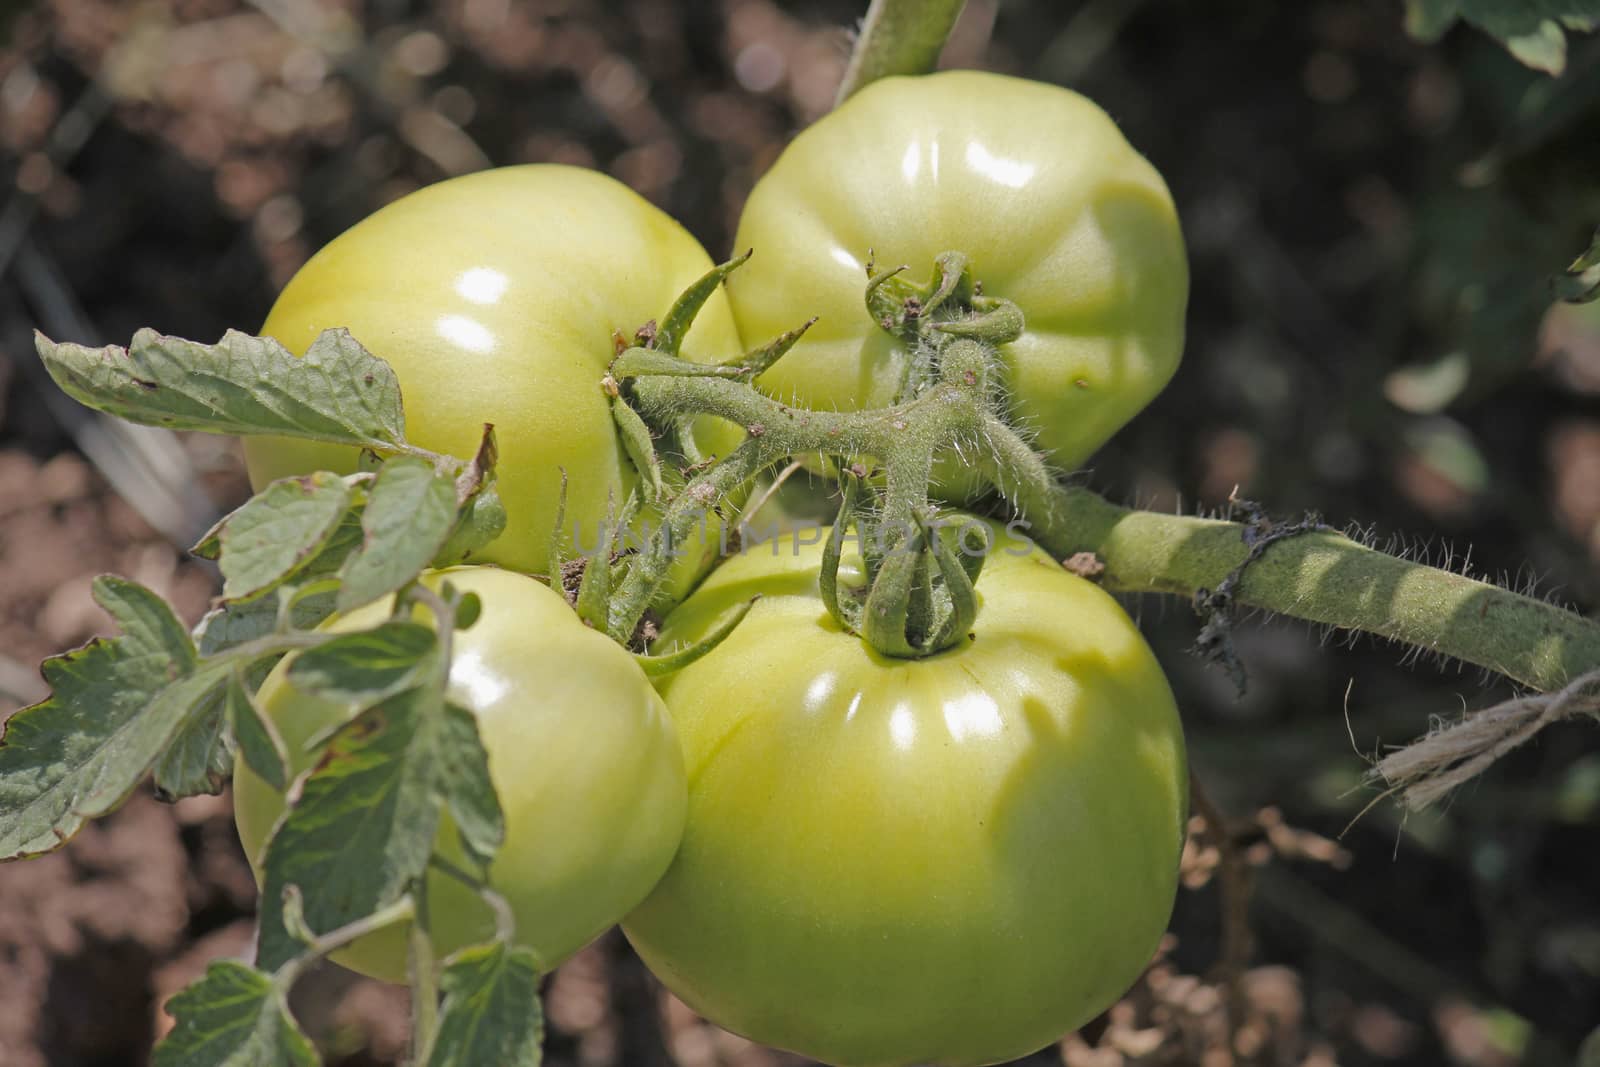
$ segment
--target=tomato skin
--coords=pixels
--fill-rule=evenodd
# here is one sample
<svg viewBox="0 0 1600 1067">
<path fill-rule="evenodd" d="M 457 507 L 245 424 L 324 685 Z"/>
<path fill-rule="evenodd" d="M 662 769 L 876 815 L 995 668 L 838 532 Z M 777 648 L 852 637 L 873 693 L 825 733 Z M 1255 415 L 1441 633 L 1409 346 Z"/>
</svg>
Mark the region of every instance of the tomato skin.
<svg viewBox="0 0 1600 1067">
<path fill-rule="evenodd" d="M 1093 1017 L 1132 984 L 1153 954 L 1173 907 L 1188 805 L 1182 730 L 1165 676 L 1131 621 L 1110 596 L 1034 551 L 1026 556 L 992 555 L 977 586 L 983 601 L 972 639 L 925 661 L 887 660 L 835 624 L 817 596 L 818 547 L 772 556 L 765 546 L 725 563 L 665 621 L 663 643 L 695 641 L 736 605 L 761 593 L 750 614 L 721 647 L 659 684 L 684 742 L 691 794 L 684 841 L 667 875 L 623 927 L 642 958 L 671 991 L 711 1020 L 754 1040 L 848 1067 L 991 1064 L 1026 1055 Z"/>
<path fill-rule="evenodd" d="M 1063 88 L 989 73 L 951 71 L 920 77 L 890 77 L 874 82 L 797 136 L 753 189 L 739 222 L 735 248 L 756 253 L 727 283 L 736 319 L 747 344 L 820 316 L 799 344 L 760 379 L 763 389 L 779 399 L 818 408 L 850 410 L 887 405 L 895 398 L 907 357 L 902 343 L 876 325 L 864 305 L 865 264 L 873 257 L 879 270 L 908 264 L 907 277 L 925 282 L 939 253 L 964 251 L 986 295 L 1014 300 L 1026 317 L 1025 335 L 1001 348 L 1002 377 L 1012 417 L 1060 469 L 1074 469 L 1155 396 L 1175 372 L 1181 353 L 1189 281 L 1184 245 L 1169 191 L 1157 171 L 1129 145 L 1108 115 L 1088 99 Z M 939 468 L 949 498 L 968 496 L 977 485 L 956 464 Z"/>
<path fill-rule="evenodd" d="M 681 838 L 686 799 L 681 748 L 664 706 L 629 653 L 606 637 L 583 626 L 562 598 L 531 577 L 491 567 L 455 567 L 428 574 L 424 583 L 437 590 L 445 581 L 482 598 L 482 615 L 471 628 L 454 633 L 449 698 L 475 713 L 506 822 L 507 837 L 491 868 L 491 883 L 508 901 L 516 917 L 516 937 L 552 968 L 614 923 L 643 898 L 666 868 Z M 306 740 L 349 716 L 344 707 L 307 697 L 287 683 L 287 661 L 277 666 L 259 691 L 259 704 L 278 729 L 289 753 L 291 778 L 314 765 L 320 753 L 304 751 Z M 432 872 L 427 880 L 431 930 L 438 955 L 494 936 L 494 916 L 476 894 L 448 876 Z M 284 806 L 284 797 L 239 761 L 234 780 L 235 817 L 242 843 L 259 879 L 265 843 Z M 406 981 L 406 931 L 394 926 L 356 942 L 332 958 L 353 970 L 389 981 Z M 389 603 L 370 604 L 330 624 L 342 631 L 372 627 L 389 616 Z M 458 865 L 466 863 L 447 815 L 435 848 Z"/>
<path fill-rule="evenodd" d="M 567 500 L 564 527 L 569 543 L 576 523 L 582 545 L 593 546 L 611 505 L 619 506 L 638 480 L 614 427 L 600 382 L 614 354 L 613 331 L 626 335 L 665 314 L 681 291 L 713 267 L 703 248 L 677 222 L 614 179 L 597 172 L 561 165 L 527 165 L 480 172 L 432 185 L 388 205 L 328 244 L 301 268 L 281 293 L 261 330 L 301 355 L 324 329 L 341 326 L 395 369 L 403 393 L 409 441 L 463 459 L 475 454 L 486 421 L 495 424 L 500 456 L 498 489 L 509 517 L 506 532 L 473 560 L 543 574 L 565 470 Z M 244 444 L 251 483 L 257 490 L 276 478 L 322 470 L 355 471 L 358 455 L 348 448 L 286 439 L 251 437 Z M 733 358 L 741 351 L 725 295 L 719 289 L 710 299 L 687 336 L 683 355 L 704 360 Z M 742 435 L 731 425 L 707 419 L 697 435 L 703 451 L 726 456 Z"/>
</svg>

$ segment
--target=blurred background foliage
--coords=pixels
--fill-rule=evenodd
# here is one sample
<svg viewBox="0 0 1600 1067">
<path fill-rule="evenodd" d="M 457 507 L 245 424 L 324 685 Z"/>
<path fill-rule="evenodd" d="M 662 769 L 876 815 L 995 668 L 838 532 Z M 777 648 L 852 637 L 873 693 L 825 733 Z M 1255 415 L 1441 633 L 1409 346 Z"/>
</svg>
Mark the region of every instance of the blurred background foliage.
<svg viewBox="0 0 1600 1067">
<path fill-rule="evenodd" d="M 1167 177 L 1186 224 L 1194 276 L 1188 354 L 1173 386 L 1079 476 L 1116 499 L 1162 510 L 1218 510 L 1236 490 L 1284 515 L 1312 508 L 1375 542 L 1594 612 L 1600 598 L 1600 304 L 1552 306 L 1550 279 L 1586 247 L 1600 210 L 1600 39 L 1566 34 L 1559 78 L 1530 67 L 1454 17 L 1485 5 L 1375 0 L 1177 4 L 1143 0 L 971 0 L 945 60 L 1061 83 L 1091 94 Z M 316 247 L 384 203 L 426 183 L 491 165 L 550 160 L 603 168 L 683 220 L 715 255 L 726 253 L 743 196 L 793 132 L 829 107 L 858 0 L 3 0 L 0 20 L 0 713 L 39 698 L 36 660 L 106 626 L 86 595 L 91 574 L 117 569 L 162 590 L 193 616 L 205 607 L 213 576 L 181 556 L 183 540 L 247 491 L 231 445 L 109 425 L 53 393 L 31 353 L 35 325 L 59 339 L 123 344 L 140 325 L 203 340 L 259 325 L 277 289 Z M 1507 693 L 1454 663 L 1280 621 L 1241 628 L 1249 694 L 1185 653 L 1197 623 L 1184 603 L 1132 601 L 1180 693 L 1199 775 L 1229 830 L 1196 837 L 1167 953 L 1125 1003 L 1031 1064 L 1570 1064 L 1600 1017 L 1600 743 L 1585 724 L 1553 727 L 1436 812 L 1408 815 L 1362 780 L 1372 754 Z M 0 1060 L 9 1066 L 136 1064 L 166 1023 L 158 1004 L 216 955 L 245 951 L 254 896 L 222 798 L 162 808 L 142 798 L 57 856 L 0 870 Z M 614 936 L 564 967 L 549 984 L 550 1063 L 597 1065 L 796 1064 L 708 1027 L 656 988 Z M 329 968 L 306 982 L 299 1005 L 335 1063 L 393 1064 L 404 1041 L 404 998 Z M 1218 865 L 1254 892 L 1222 900 Z"/>
</svg>

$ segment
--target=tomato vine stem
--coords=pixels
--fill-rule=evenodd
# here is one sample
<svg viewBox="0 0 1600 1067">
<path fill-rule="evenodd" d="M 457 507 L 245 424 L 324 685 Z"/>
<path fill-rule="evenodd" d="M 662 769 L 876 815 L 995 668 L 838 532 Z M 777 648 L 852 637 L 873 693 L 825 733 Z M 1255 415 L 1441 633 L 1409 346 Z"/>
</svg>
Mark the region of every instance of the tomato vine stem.
<svg viewBox="0 0 1600 1067">
<path fill-rule="evenodd" d="M 1600 667 L 1600 624 L 1558 606 L 1456 573 L 1388 555 L 1334 531 L 1311 531 L 1277 542 L 1242 572 L 1235 595 L 1236 604 L 1346 629 L 1366 632 L 1491 670 L 1534 689 L 1549 693 Z M 1117 506 L 1087 489 L 1025 483 L 1015 499 L 1019 512 L 1029 518 L 1028 534 L 1058 558 L 1091 551 L 1106 565 L 1100 581 L 1114 591 L 1167 593 L 1193 598 L 1200 589 L 1214 588 L 1250 555 L 1246 525 L 1204 518 L 1153 513 Z"/>
</svg>

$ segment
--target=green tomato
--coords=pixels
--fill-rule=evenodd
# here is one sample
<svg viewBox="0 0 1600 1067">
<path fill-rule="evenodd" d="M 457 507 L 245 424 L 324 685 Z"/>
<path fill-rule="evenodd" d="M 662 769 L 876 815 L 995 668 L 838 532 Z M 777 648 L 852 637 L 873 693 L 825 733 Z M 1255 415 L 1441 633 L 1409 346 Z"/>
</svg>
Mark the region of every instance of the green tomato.
<svg viewBox="0 0 1600 1067">
<path fill-rule="evenodd" d="M 489 567 L 457 567 L 430 573 L 424 583 L 437 590 L 447 580 L 460 591 L 478 594 L 483 610 L 473 627 L 455 633 L 448 697 L 475 714 L 506 823 L 506 839 L 491 867 L 491 885 L 507 899 L 516 919 L 516 938 L 551 968 L 617 921 L 646 895 L 666 868 L 680 840 L 687 799 L 680 744 L 661 700 L 627 650 L 581 624 L 563 598 L 529 576 Z M 315 766 L 321 751 L 307 751 L 307 741 L 349 718 L 351 709 L 298 692 L 287 680 L 288 660 L 276 666 L 259 692 L 259 704 L 286 742 L 291 776 Z M 431 873 L 427 893 L 432 936 L 439 954 L 494 937 L 492 912 L 474 892 L 446 874 Z M 259 878 L 266 841 L 284 808 L 285 797 L 239 761 L 234 780 L 235 815 L 241 841 Z M 356 971 L 390 981 L 406 981 L 406 933 L 392 926 L 354 943 L 333 958 Z M 391 604 L 378 602 L 324 625 L 339 632 L 370 628 L 390 616 Z M 438 854 L 469 869 L 447 816 L 435 846 Z"/>
<path fill-rule="evenodd" d="M 486 422 L 495 424 L 500 456 L 498 488 L 508 516 L 507 531 L 473 560 L 543 574 L 566 474 L 565 538 L 591 550 L 610 507 L 619 506 L 639 481 L 617 433 L 600 383 L 615 352 L 613 340 L 665 315 L 681 291 L 713 267 L 703 248 L 678 223 L 614 179 L 593 171 L 558 165 L 530 165 L 480 172 L 427 187 L 385 207 L 324 247 L 289 281 L 261 330 L 301 355 L 323 330 L 341 326 L 395 369 L 402 390 L 409 441 L 460 458 L 474 455 Z M 244 446 L 251 482 L 258 490 L 272 479 L 319 470 L 355 471 L 358 455 L 348 448 L 286 439 L 253 437 Z M 683 355 L 710 361 L 736 357 L 741 350 L 726 299 L 719 290 L 707 303 L 687 336 Z M 703 452 L 725 456 L 741 438 L 732 425 L 705 419 L 696 437 Z"/>
<path fill-rule="evenodd" d="M 754 187 L 739 222 L 735 247 L 756 253 L 727 283 L 744 341 L 768 338 L 814 314 L 820 318 L 798 345 L 759 380 L 770 395 L 816 408 L 850 410 L 892 404 L 902 383 L 908 355 L 902 343 L 875 323 L 863 302 L 867 263 L 874 258 L 880 269 L 909 264 L 909 278 L 926 279 L 941 252 L 963 251 L 986 296 L 1010 299 L 1025 313 L 1026 332 L 1000 350 L 1000 372 L 1010 417 L 1060 469 L 1074 469 L 1157 394 L 1175 372 L 1182 348 L 1188 277 L 1184 245 L 1170 194 L 1158 172 L 1130 146 L 1104 110 L 1067 89 L 993 74 L 956 70 L 923 77 L 890 77 L 872 83 L 799 135 Z M 939 467 L 947 497 L 967 496 L 977 484 L 953 462 Z"/>
<path fill-rule="evenodd" d="M 698 641 L 748 598 L 762 597 L 725 643 L 659 685 L 684 743 L 691 794 L 683 844 L 666 876 L 623 928 L 649 968 L 692 1009 L 749 1039 L 848 1067 L 992 1064 L 1028 1054 L 1096 1015 L 1131 985 L 1155 951 L 1174 903 L 1187 809 L 1186 766 L 1180 721 L 1164 674 L 1130 619 L 1106 592 L 1068 573 L 1025 540 L 1000 538 L 977 584 L 982 609 L 968 640 L 926 660 L 886 659 L 832 621 L 816 591 L 821 549 L 761 546 L 720 566 L 664 623 L 665 644 Z"/>
</svg>

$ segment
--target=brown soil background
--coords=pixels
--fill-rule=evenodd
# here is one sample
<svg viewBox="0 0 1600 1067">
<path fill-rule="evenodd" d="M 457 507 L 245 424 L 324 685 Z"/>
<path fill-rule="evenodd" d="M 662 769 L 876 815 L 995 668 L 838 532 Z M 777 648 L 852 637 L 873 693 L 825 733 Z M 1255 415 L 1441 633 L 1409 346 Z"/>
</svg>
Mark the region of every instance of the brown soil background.
<svg viewBox="0 0 1600 1067">
<path fill-rule="evenodd" d="M 256 0 L 9 0 L 0 20 L 0 716 L 43 696 L 36 663 L 108 625 L 86 593 L 95 573 L 123 572 L 171 596 L 191 620 L 207 606 L 215 576 L 180 547 L 247 491 L 233 446 L 209 438 L 129 438 L 55 393 L 32 356 L 31 329 L 86 343 L 125 343 L 138 326 L 200 339 L 259 325 L 276 290 L 313 249 L 378 206 L 422 184 L 492 163 L 557 160 L 607 169 L 683 220 L 715 252 L 726 251 L 743 196 L 792 131 L 827 108 L 861 3 L 752 0 Z M 1099 456 L 1086 480 L 1117 498 L 1161 509 L 1219 508 L 1235 486 L 1284 515 L 1309 507 L 1436 562 L 1455 561 L 1592 612 L 1600 600 L 1600 315 L 1545 310 L 1537 287 L 1579 249 L 1597 197 L 1600 51 L 1575 41 L 1567 77 L 1541 82 L 1470 31 L 1426 48 L 1407 39 L 1394 1 L 1175 5 L 1142 0 L 972 0 L 946 61 L 1064 82 L 1096 97 L 1167 176 L 1187 224 L 1194 269 L 1190 351 L 1173 387 Z M 1361 780 L 1371 753 L 1422 733 L 1430 719 L 1505 696 L 1472 672 L 1283 623 L 1245 626 L 1237 642 L 1252 679 L 1248 698 L 1184 651 L 1198 626 L 1186 605 L 1134 601 L 1185 707 L 1196 771 L 1221 809 L 1253 893 L 1234 910 L 1251 936 L 1225 936 L 1215 834 L 1195 837 L 1168 947 L 1140 985 L 1107 1015 L 1028 1064 L 1567 1064 L 1600 1017 L 1600 744 L 1584 723 L 1553 728 L 1435 813 L 1410 816 L 1383 801 L 1344 831 L 1375 795 Z M 0 868 L 0 1063 L 8 1067 L 136 1067 L 168 1023 L 160 1004 L 214 958 L 247 952 L 255 897 L 223 795 L 163 806 L 143 793 L 53 856 Z M 564 966 L 547 985 L 550 1064 L 643 1067 L 798 1064 L 709 1027 L 658 988 L 614 934 Z M 395 1064 L 404 1048 L 406 1001 L 398 992 L 326 967 L 297 989 L 297 1009 L 333 1064 Z M 1462 351 L 1472 383 L 1438 412 L 1397 369 Z"/>
</svg>

